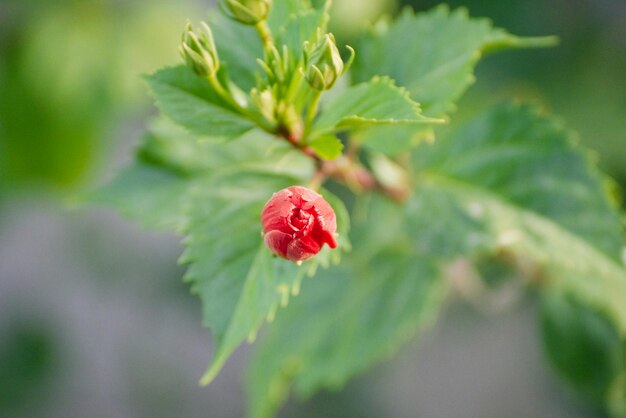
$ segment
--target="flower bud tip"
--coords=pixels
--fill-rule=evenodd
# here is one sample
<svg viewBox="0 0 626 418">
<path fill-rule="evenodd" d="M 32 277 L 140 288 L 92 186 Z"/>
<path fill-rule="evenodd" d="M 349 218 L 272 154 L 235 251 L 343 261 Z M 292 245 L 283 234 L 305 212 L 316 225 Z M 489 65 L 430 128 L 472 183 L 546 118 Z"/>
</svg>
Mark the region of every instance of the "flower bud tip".
<svg viewBox="0 0 626 418">
<path fill-rule="evenodd" d="M 321 251 L 325 243 L 331 248 L 337 248 L 336 233 L 336 216 L 334 210 L 322 196 L 310 189 L 299 186 L 292 186 L 275 193 L 266 204 L 261 215 L 265 243 L 272 252 L 281 257 L 298 263 L 310 259 Z"/>
<path fill-rule="evenodd" d="M 246 25 L 254 25 L 266 19 L 271 5 L 271 0 L 219 0 L 219 5 L 222 11 L 230 18 Z"/>
</svg>

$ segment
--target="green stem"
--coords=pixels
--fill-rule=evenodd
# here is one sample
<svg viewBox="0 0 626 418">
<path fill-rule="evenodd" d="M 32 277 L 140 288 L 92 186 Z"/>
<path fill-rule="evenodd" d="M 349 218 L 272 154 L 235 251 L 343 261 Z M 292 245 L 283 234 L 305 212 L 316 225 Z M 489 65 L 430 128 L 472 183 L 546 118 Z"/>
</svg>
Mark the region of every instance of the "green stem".
<svg viewBox="0 0 626 418">
<path fill-rule="evenodd" d="M 305 122 L 304 132 L 303 137 L 306 141 L 308 138 L 312 124 L 317 114 L 321 97 L 322 91 L 316 90 L 312 99 L 308 107 Z"/>
<path fill-rule="evenodd" d="M 296 70 L 293 75 L 290 82 L 289 86 L 285 95 L 285 100 L 291 103 L 295 99 L 303 79 L 303 74 L 300 70 Z"/>
<path fill-rule="evenodd" d="M 208 80 L 215 92 L 230 105 L 235 109 L 240 112 L 245 114 L 247 110 L 240 105 L 233 97 L 222 85 L 216 76 L 217 75 L 209 75 Z"/>
<path fill-rule="evenodd" d="M 267 51 L 274 43 L 273 37 L 269 26 L 266 20 L 260 20 L 255 26 L 256 29 L 260 37 L 264 47 L 264 50 Z"/>
<path fill-rule="evenodd" d="M 264 120 L 256 114 L 252 112 L 248 108 L 244 107 L 234 99 L 232 95 L 224 88 L 216 76 L 216 75 L 208 76 L 208 81 L 217 94 L 231 106 L 235 110 L 258 125 L 262 129 L 273 134 L 274 128 L 268 125 L 265 120 Z"/>
</svg>

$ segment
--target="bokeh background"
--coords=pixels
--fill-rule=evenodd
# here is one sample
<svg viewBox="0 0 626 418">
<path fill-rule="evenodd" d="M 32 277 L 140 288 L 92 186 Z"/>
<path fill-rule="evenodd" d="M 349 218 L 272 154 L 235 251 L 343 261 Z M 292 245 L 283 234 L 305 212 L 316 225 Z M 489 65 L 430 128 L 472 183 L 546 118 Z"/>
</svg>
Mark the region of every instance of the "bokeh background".
<svg viewBox="0 0 626 418">
<path fill-rule="evenodd" d="M 132 158 L 132 151 L 148 117 L 154 113 L 139 75 L 165 64 L 178 62 L 177 45 L 186 17 L 199 22 L 211 1 L 167 0 L 0 0 L 0 417 L 241 417 L 245 408 L 240 384 L 249 348 L 240 349 L 213 385 L 203 389 L 196 384 L 211 356 L 211 334 L 200 326 L 200 306 L 181 281 L 182 270 L 176 262 L 181 249 L 178 236 L 142 230 L 110 210 L 76 206 L 77 196 L 108 179 Z M 450 300 L 440 322 L 422 338 L 406 347 L 393 361 L 377 366 L 338 394 L 327 392 L 305 402 L 292 401 L 281 414 L 286 417 L 587 417 L 602 416 L 555 375 L 543 355 L 532 296 L 525 296 L 486 315 L 459 296 Z M 539 101 L 580 133 L 581 140 L 596 152 L 600 166 L 626 188 L 626 2 L 619 0 L 458 0 L 448 4 L 467 7 L 474 16 L 490 16 L 496 24 L 520 35 L 559 35 L 562 45 L 553 49 L 510 52 L 487 58 L 478 68 L 478 82 L 459 105 L 459 117 L 498 99 L 512 97 Z M 332 28 L 342 42 L 349 42 L 366 22 L 384 11 L 393 13 L 403 6 L 391 0 L 335 0 L 336 13 Z M 415 0 L 408 2 L 418 10 L 429 9 L 437 1 Z"/>
</svg>

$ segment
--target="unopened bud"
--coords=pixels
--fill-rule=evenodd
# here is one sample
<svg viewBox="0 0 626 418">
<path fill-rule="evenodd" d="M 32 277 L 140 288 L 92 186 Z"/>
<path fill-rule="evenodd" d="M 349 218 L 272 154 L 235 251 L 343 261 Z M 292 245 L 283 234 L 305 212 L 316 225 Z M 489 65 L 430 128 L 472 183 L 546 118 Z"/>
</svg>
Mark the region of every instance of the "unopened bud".
<svg viewBox="0 0 626 418">
<path fill-rule="evenodd" d="M 188 22 L 182 37 L 182 42 L 180 46 L 180 52 L 187 65 L 194 70 L 194 72 L 200 76 L 205 77 L 212 76 L 216 74 L 219 68 L 219 59 L 217 49 L 214 42 L 211 30 L 207 24 L 202 21 L 200 30 L 197 33 L 193 31 L 192 25 Z"/>
<path fill-rule="evenodd" d="M 260 91 L 257 89 L 252 89 L 251 94 L 250 94 L 253 102 L 266 120 L 273 124 L 276 123 L 276 119 L 275 115 L 277 106 L 276 99 L 271 88 Z"/>
<path fill-rule="evenodd" d="M 227 16 L 245 25 L 256 25 L 257 23 L 266 19 L 271 5 L 271 0 L 219 0 L 219 4 Z"/>
<path fill-rule="evenodd" d="M 336 215 L 329 203 L 319 194 L 307 188 L 298 186 L 292 186 L 274 194 L 264 207 L 261 217 L 265 242 L 269 249 L 277 255 L 295 262 L 304 261 L 311 258 L 321 251 L 325 243 L 331 248 L 337 248 L 336 233 Z"/>
<path fill-rule="evenodd" d="M 345 66 L 337 47 L 333 34 L 325 34 L 313 47 L 310 51 L 305 52 L 305 77 L 308 83 L 316 90 L 327 90 L 331 88 L 337 80 L 347 69 L 349 65 Z M 353 53 L 352 49 L 349 50 Z"/>
</svg>

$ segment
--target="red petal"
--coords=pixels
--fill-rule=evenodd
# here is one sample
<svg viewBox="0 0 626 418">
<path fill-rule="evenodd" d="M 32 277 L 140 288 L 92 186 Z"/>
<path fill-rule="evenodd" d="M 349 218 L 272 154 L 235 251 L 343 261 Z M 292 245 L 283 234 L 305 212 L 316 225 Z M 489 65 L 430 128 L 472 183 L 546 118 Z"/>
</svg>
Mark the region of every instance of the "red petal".
<svg viewBox="0 0 626 418">
<path fill-rule="evenodd" d="M 318 253 L 325 243 L 331 248 L 337 248 L 336 233 L 336 216 L 334 210 L 321 195 L 307 188 L 299 186 L 292 186 L 274 194 L 264 207 L 261 218 L 265 235 L 264 239 L 267 245 L 275 254 L 293 261 L 305 261 Z M 307 218 L 312 215 L 308 222 L 304 226 L 302 221 Z"/>
<path fill-rule="evenodd" d="M 304 261 L 316 255 L 321 249 L 321 247 L 312 237 L 308 236 L 301 239 L 294 240 L 288 245 L 287 254 L 287 258 L 293 261 Z"/>
<path fill-rule="evenodd" d="M 310 189 L 300 186 L 292 186 L 287 189 L 293 194 L 293 200 L 296 205 L 303 207 L 308 202 L 313 202 L 322 196 Z"/>
<path fill-rule="evenodd" d="M 335 232 L 325 229 L 324 227 L 318 219 L 310 235 L 319 245 L 321 248 L 324 244 L 328 244 L 330 248 L 336 248 L 337 244 L 335 236 Z"/>
<path fill-rule="evenodd" d="M 288 258 L 288 249 L 293 239 L 290 235 L 279 231 L 271 231 L 264 235 L 264 239 L 265 243 L 272 252 L 279 256 L 284 258 Z"/>
<path fill-rule="evenodd" d="M 336 238 L 334 233 L 331 233 L 327 231 L 324 231 L 324 243 L 326 243 L 331 249 L 335 249 L 337 247 L 337 243 Z"/>
<path fill-rule="evenodd" d="M 292 232 L 291 228 L 288 224 L 288 219 L 295 207 L 291 201 L 292 193 L 286 189 L 284 189 L 279 192 L 275 193 L 271 199 L 266 204 L 261 215 L 261 220 L 264 232 L 268 232 L 274 230 L 278 230 L 287 233 Z"/>
<path fill-rule="evenodd" d="M 314 207 L 316 212 L 317 218 L 321 225 L 324 230 L 332 234 L 336 232 L 337 227 L 336 220 L 336 216 L 334 210 L 326 200 L 321 198 L 314 202 Z"/>
</svg>

